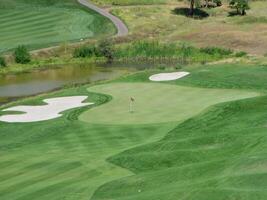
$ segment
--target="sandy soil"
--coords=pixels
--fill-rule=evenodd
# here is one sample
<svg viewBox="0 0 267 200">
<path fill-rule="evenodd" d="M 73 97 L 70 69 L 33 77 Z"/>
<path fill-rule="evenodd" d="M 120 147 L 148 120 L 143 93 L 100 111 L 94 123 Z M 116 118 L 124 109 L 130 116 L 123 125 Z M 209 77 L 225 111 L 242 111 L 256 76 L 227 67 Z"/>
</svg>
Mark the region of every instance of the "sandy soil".
<svg viewBox="0 0 267 200">
<path fill-rule="evenodd" d="M 189 72 L 174 72 L 172 73 L 165 73 L 155 74 L 149 77 L 149 80 L 154 81 L 170 81 L 179 79 L 186 76 L 190 74 Z"/>
<path fill-rule="evenodd" d="M 35 122 L 48 120 L 60 117 L 62 116 L 61 112 L 74 108 L 76 108 L 91 105 L 95 103 L 81 103 L 88 98 L 86 97 L 88 96 L 71 96 L 69 97 L 63 97 L 47 99 L 43 100 L 43 102 L 47 103 L 47 105 L 33 106 L 19 106 L 13 107 L 3 110 L 4 111 L 9 111 L 24 112 L 21 114 L 14 114 L 4 115 L 0 116 L 0 121 L 12 123 L 16 122 L 20 123 L 25 122 Z"/>
</svg>

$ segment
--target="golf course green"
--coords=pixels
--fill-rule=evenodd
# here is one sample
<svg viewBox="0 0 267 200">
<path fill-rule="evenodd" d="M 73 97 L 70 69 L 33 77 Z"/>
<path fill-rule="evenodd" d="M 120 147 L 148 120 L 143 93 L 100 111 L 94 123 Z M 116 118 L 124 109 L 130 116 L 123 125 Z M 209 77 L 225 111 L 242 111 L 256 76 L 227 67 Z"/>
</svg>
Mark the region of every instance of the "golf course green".
<svg viewBox="0 0 267 200">
<path fill-rule="evenodd" d="M 48 0 L 0 0 L 0 52 L 6 51 L 14 48 L 20 45 L 26 45 L 32 48 L 36 48 L 47 47 L 52 45 L 74 41 L 78 41 L 87 38 L 95 38 L 103 36 L 111 35 L 115 33 L 115 29 L 112 23 L 107 19 L 93 11 L 90 10 L 79 5 L 76 0 L 58 0 L 54 1 Z"/>
<path fill-rule="evenodd" d="M 254 92 L 249 92 L 237 90 L 217 89 L 209 89 L 190 87 L 186 87 L 166 84 L 146 83 L 115 83 L 111 84 L 104 84 L 88 88 L 88 92 L 107 94 L 113 97 L 111 102 L 98 107 L 96 107 L 82 114 L 80 118 L 81 120 L 89 123 L 104 124 L 146 124 L 153 123 L 176 122 L 180 122 L 189 118 L 199 113 L 210 106 L 218 103 L 240 99 L 258 96 L 258 94 Z M 130 97 L 134 97 L 135 101 L 133 104 L 133 112 L 129 112 Z"/>
<path fill-rule="evenodd" d="M 267 167 L 267 111 L 266 81 L 267 67 L 250 65 L 207 65 L 189 67 L 183 70 L 189 71 L 190 75 L 178 80 L 161 83 L 148 81 L 149 76 L 164 71 L 156 70 L 148 70 L 128 75 L 112 81 L 74 87 L 25 99 L 0 107 L 0 115 L 4 115 L 3 108 L 20 105 L 41 105 L 43 99 L 70 96 L 88 96 L 87 102 L 92 102 L 96 104 L 86 107 L 64 111 L 61 118 L 46 121 L 30 123 L 8 123 L 0 122 L 0 200 L 27 200 L 31 199 L 46 200 L 89 200 L 175 200 L 179 199 L 194 200 L 267 200 Z M 129 112 L 129 98 L 134 97 L 133 112 Z"/>
</svg>

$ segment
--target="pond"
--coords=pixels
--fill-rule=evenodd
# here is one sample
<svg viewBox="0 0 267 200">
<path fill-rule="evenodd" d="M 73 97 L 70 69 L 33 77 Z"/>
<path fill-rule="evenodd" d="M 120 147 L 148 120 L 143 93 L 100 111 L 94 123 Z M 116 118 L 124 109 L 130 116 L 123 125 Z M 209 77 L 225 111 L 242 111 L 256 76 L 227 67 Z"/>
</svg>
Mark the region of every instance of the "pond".
<svg viewBox="0 0 267 200">
<path fill-rule="evenodd" d="M 56 66 L 52 68 L 40 69 L 25 73 L 15 74 L 11 74 L 0 76 L 0 104 L 4 104 L 17 99 L 42 93 L 55 90 L 61 88 L 66 85 L 71 84 L 83 83 L 87 83 L 105 80 L 113 79 L 127 73 L 135 71 L 138 68 L 131 66 L 123 67 L 119 66 L 86 64 L 82 65 L 74 65 Z"/>
</svg>

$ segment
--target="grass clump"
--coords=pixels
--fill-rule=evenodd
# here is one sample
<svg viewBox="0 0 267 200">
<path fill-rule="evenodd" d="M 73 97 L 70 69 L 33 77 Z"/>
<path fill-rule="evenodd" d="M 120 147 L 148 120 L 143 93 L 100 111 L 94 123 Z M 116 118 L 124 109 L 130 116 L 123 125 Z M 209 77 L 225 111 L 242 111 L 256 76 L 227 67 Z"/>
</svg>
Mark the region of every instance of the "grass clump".
<svg viewBox="0 0 267 200">
<path fill-rule="evenodd" d="M 4 57 L 2 56 L 0 56 L 0 67 L 6 67 L 7 65 Z"/>
<path fill-rule="evenodd" d="M 113 45 L 110 41 L 106 40 L 103 40 L 98 44 L 87 46 L 80 47 L 75 49 L 73 53 L 73 57 L 76 58 L 94 57 L 102 57 L 106 58 L 108 62 L 112 62 L 114 53 Z"/>
<path fill-rule="evenodd" d="M 97 50 L 95 46 L 81 46 L 83 47 L 76 48 L 73 53 L 73 57 L 76 58 L 94 57 L 98 55 L 98 54 Z"/>
<path fill-rule="evenodd" d="M 238 57 L 243 57 L 247 55 L 247 53 L 243 51 L 242 51 L 235 53 L 235 56 Z"/>
<path fill-rule="evenodd" d="M 123 45 L 117 47 L 115 53 L 115 58 L 123 58 L 127 57 L 129 58 L 138 57 L 142 57 L 161 58 L 186 59 L 190 62 L 199 62 L 216 60 L 221 58 L 230 56 L 233 52 L 231 50 L 218 48 L 206 48 L 200 49 L 189 45 L 178 43 L 163 43 L 156 41 L 139 41 Z"/>
<path fill-rule="evenodd" d="M 86 46 L 75 49 L 73 57 L 77 58 L 82 57 L 103 57 L 110 61 L 117 60 L 132 61 L 145 62 L 152 59 L 167 60 L 179 60 L 184 63 L 198 62 L 203 63 L 220 59 L 232 56 L 233 52 L 232 50 L 215 47 L 209 47 L 200 49 L 183 43 L 167 43 L 155 41 L 141 40 L 138 41 L 114 45 L 108 41 L 101 41 L 98 45 L 90 46 Z"/>
<path fill-rule="evenodd" d="M 232 54 L 234 52 L 230 49 L 226 49 L 218 47 L 204 47 L 206 48 L 201 48 L 200 51 L 201 52 L 211 55 L 216 55 L 227 56 Z"/>
</svg>

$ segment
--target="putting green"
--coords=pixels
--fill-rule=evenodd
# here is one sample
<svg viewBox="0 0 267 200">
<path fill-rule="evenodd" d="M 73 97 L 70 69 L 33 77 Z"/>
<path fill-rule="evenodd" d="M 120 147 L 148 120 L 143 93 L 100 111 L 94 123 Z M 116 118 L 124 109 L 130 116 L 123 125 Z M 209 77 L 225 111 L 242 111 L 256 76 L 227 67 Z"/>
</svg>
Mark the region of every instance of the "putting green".
<svg viewBox="0 0 267 200">
<path fill-rule="evenodd" d="M 209 89 L 189 87 L 157 83 L 113 83 L 111 84 L 106 84 L 94 86 L 87 89 L 91 92 L 106 94 L 110 95 L 114 98 L 110 102 L 87 111 L 80 116 L 80 120 L 83 121 L 96 124 L 143 124 L 181 121 L 191 117 L 199 113 L 210 106 L 219 103 L 258 96 L 260 93 L 239 90 L 219 89 Z M 135 98 L 134 107 L 134 113 L 129 112 L 130 96 Z"/>
</svg>

